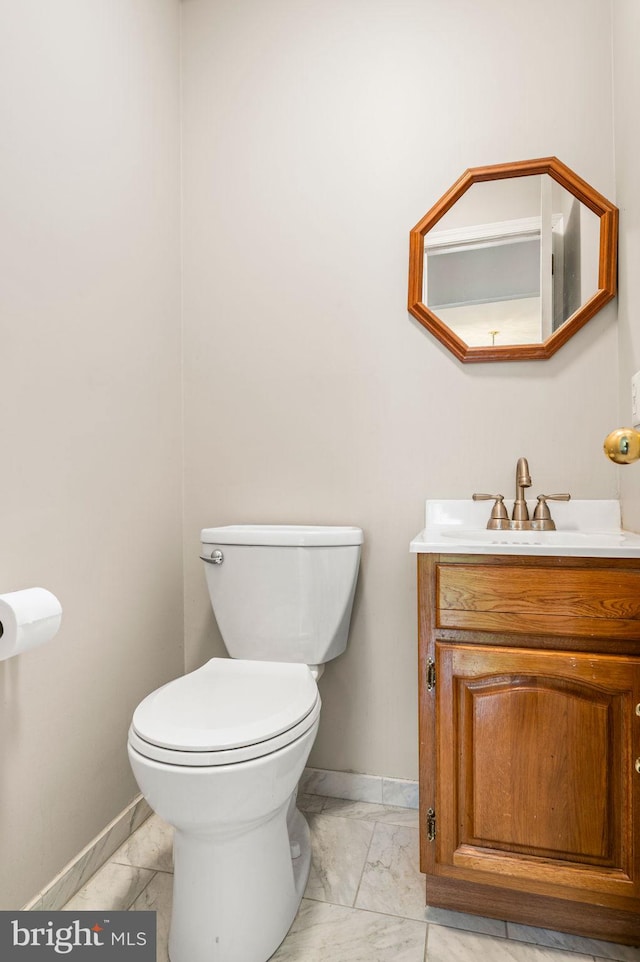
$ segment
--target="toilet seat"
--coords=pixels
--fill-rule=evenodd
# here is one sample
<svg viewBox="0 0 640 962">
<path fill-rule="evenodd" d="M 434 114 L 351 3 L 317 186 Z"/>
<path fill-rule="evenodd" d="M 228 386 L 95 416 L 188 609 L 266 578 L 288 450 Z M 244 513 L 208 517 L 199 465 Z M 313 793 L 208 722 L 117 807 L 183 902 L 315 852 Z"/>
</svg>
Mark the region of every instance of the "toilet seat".
<svg viewBox="0 0 640 962">
<path fill-rule="evenodd" d="M 290 744 L 305 733 L 315 723 L 320 711 L 320 698 L 316 684 L 307 665 L 214 658 L 198 669 L 169 683 L 146 697 L 135 711 L 129 733 L 129 745 L 146 757 L 172 765 L 205 766 L 231 764 L 263 756 Z"/>
</svg>

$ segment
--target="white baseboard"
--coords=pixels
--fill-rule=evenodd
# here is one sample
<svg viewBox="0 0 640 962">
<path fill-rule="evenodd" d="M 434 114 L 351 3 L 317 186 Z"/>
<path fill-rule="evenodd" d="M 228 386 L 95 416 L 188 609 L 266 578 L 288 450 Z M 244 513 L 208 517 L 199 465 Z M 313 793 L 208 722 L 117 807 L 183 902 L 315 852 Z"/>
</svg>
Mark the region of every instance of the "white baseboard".
<svg viewBox="0 0 640 962">
<path fill-rule="evenodd" d="M 299 784 L 299 791 L 306 794 L 313 794 L 407 808 L 418 808 L 418 782 L 396 778 L 306 768 Z"/>
<path fill-rule="evenodd" d="M 49 883 L 31 900 L 22 909 L 52 911 L 61 909 L 86 882 L 113 854 L 120 846 L 146 819 L 153 812 L 143 796 L 139 796 L 126 808 L 95 838 Z"/>
</svg>

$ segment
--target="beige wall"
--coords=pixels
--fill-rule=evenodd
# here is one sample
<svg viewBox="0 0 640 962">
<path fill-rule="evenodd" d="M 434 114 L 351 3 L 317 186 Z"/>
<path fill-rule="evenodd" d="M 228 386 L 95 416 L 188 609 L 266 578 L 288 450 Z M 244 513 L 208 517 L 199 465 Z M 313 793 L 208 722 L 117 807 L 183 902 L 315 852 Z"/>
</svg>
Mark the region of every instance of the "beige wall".
<svg viewBox="0 0 640 962">
<path fill-rule="evenodd" d="M 0 0 L 0 265 L 1 378 L 0 593 L 40 584 L 58 594 L 64 608 L 63 628 L 51 644 L 0 664 L 0 908 L 19 908 L 55 874 L 137 794 L 126 756 L 126 732 L 133 708 L 144 694 L 182 669 L 179 258 L 179 5 L 177 0 L 19 0 Z"/>
<path fill-rule="evenodd" d="M 640 35 L 640 8 L 635 0 L 616 0 L 612 2 L 613 28 L 616 178 L 620 211 L 619 278 L 618 316 L 620 345 L 619 392 L 619 411 L 614 427 L 631 425 L 631 376 L 640 369 L 640 278 L 637 265 L 640 261 L 640 181 L 638 177 L 638 158 L 640 154 L 640 137 L 637 120 L 640 91 L 640 68 L 637 39 Z M 632 530 L 640 531 L 640 468 L 636 465 L 613 469 L 619 474 L 624 524 Z"/>
<path fill-rule="evenodd" d="M 515 460 L 528 455 L 536 492 L 566 490 L 581 498 L 616 497 L 616 473 L 601 455 L 602 440 L 617 416 L 617 334 L 612 303 L 549 362 L 462 366 L 406 313 L 407 232 L 466 167 L 555 154 L 614 201 L 614 181 L 609 0 L 537 0 L 529 3 L 417 0 L 308 0 L 183 0 L 184 213 L 186 667 L 192 668 L 223 648 L 216 634 L 198 556 L 198 530 L 205 525 L 242 521 L 356 523 L 365 529 L 366 541 L 349 650 L 329 667 L 320 684 L 324 704 L 320 733 L 310 761 L 318 767 L 415 778 L 417 773 L 416 698 L 415 560 L 408 553 L 408 541 L 422 526 L 425 497 L 469 497 L 473 491 L 500 491 L 512 497 Z"/>
<path fill-rule="evenodd" d="M 570 489 L 576 497 L 615 497 L 617 473 L 600 455 L 601 440 L 618 418 L 616 306 L 607 308 L 549 363 L 462 366 L 409 317 L 405 308 L 408 231 L 465 167 L 554 153 L 615 201 L 608 0 L 543 0 L 515 5 L 499 0 L 366 0 L 183 0 L 185 411 L 185 652 L 188 670 L 221 650 L 198 558 L 199 527 L 233 520 L 347 522 L 363 525 L 366 541 L 349 651 L 321 679 L 324 717 L 311 762 L 319 767 L 416 777 L 415 574 L 407 542 L 422 525 L 424 497 L 468 497 L 474 489 L 512 491 L 515 459 L 529 456 L 536 491 Z M 179 221 L 179 0 L 0 1 L 2 344 L 2 443 L 0 593 L 39 583 L 57 593 L 65 609 L 63 628 L 52 644 L 0 665 L 0 907 L 17 908 L 55 875 L 136 793 L 124 747 L 131 712 L 144 693 L 183 670 L 182 635 Z M 631 40 L 635 3 L 621 0 L 616 15 L 618 121 L 630 118 L 637 85 Z M 633 135 L 617 129 L 618 176 L 630 203 L 622 206 L 622 261 L 633 275 Z M 622 353 L 640 354 L 632 335 L 634 292 L 621 267 Z"/>
</svg>

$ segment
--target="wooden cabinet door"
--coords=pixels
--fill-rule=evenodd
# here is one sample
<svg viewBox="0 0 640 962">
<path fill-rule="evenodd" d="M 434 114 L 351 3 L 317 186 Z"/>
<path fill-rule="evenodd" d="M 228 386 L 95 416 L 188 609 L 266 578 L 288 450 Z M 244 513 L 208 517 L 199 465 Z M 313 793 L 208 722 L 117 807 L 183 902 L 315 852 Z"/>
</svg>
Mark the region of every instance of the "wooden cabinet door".
<svg viewBox="0 0 640 962">
<path fill-rule="evenodd" d="M 635 712 L 640 699 L 640 669 L 637 659 L 619 656 L 436 643 L 436 715 L 437 721 L 435 874 L 575 899 L 593 893 L 601 904 L 623 904 L 619 901 L 640 896 L 640 776 L 633 765 L 640 754 L 640 717 Z"/>
</svg>

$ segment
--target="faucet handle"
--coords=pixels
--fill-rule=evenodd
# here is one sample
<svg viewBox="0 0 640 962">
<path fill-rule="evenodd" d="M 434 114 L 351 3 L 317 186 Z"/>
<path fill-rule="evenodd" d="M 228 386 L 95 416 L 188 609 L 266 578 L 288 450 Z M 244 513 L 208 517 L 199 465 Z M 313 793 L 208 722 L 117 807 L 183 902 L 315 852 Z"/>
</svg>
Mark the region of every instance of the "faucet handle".
<svg viewBox="0 0 640 962">
<path fill-rule="evenodd" d="M 537 497 L 538 502 L 533 515 L 533 521 L 547 522 L 547 529 L 550 530 L 556 529 L 551 516 L 547 501 L 569 501 L 572 496 L 568 493 L 546 495 L 542 494 Z"/>
<path fill-rule="evenodd" d="M 508 514 L 504 502 L 504 496 L 500 494 L 496 495 L 478 493 L 474 493 L 471 498 L 475 501 L 494 500 L 494 504 L 490 515 L 490 519 L 487 527 L 501 527 L 502 525 L 496 524 L 491 522 L 499 522 L 508 521 Z"/>
</svg>

